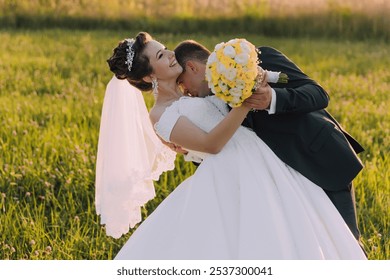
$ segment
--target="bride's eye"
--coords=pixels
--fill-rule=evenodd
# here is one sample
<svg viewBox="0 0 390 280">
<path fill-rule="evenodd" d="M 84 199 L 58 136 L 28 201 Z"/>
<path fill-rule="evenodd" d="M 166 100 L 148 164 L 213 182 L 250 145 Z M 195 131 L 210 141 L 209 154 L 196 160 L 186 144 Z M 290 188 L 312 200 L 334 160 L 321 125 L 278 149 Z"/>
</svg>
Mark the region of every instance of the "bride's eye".
<svg viewBox="0 0 390 280">
<path fill-rule="evenodd" d="M 167 50 L 167 47 L 164 47 L 162 52 L 161 50 L 159 54 L 158 56 L 158 59 L 162 58 L 165 50 Z"/>
</svg>

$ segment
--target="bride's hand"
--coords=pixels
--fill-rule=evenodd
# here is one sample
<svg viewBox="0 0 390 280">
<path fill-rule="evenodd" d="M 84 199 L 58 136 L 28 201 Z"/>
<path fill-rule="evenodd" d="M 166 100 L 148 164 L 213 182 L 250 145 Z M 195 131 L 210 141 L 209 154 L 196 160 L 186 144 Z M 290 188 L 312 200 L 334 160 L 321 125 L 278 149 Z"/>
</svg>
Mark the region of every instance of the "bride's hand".
<svg viewBox="0 0 390 280">
<path fill-rule="evenodd" d="M 173 144 L 173 148 L 172 148 L 176 153 L 185 155 L 189 152 L 188 151 L 184 149 L 180 146 L 175 144 Z"/>
<path fill-rule="evenodd" d="M 256 91 L 248 98 L 243 102 L 244 105 L 253 109 L 260 110 L 270 109 L 269 108 L 272 98 L 272 90 L 268 83 L 263 83 L 261 86 L 257 87 Z"/>
</svg>

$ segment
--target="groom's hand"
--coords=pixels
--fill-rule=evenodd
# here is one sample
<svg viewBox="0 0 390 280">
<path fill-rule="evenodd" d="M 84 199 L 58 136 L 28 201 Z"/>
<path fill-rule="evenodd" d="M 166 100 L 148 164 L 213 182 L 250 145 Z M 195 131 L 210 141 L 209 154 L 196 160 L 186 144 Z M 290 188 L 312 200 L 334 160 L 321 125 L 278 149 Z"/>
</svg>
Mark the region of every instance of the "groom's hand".
<svg viewBox="0 0 390 280">
<path fill-rule="evenodd" d="M 259 110 L 264 110 L 269 109 L 271 103 L 272 97 L 272 90 L 269 84 L 262 84 L 262 85 L 256 88 L 255 92 L 248 98 L 244 101 L 245 105 L 254 109 Z"/>
</svg>

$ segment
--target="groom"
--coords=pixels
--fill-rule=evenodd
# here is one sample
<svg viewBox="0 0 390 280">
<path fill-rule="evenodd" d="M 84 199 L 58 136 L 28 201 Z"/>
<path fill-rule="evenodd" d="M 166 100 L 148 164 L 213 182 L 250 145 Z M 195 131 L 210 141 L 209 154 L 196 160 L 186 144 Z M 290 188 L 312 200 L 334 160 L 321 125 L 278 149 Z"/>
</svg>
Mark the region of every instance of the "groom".
<svg viewBox="0 0 390 280">
<path fill-rule="evenodd" d="M 326 91 L 317 83 L 301 71 L 295 64 L 279 51 L 270 47 L 260 47 L 259 64 L 263 69 L 286 73 L 289 79 L 287 84 L 274 83 L 261 88 L 247 100 L 257 111 L 250 112 L 243 124 L 253 130 L 273 151 L 284 162 L 318 185 L 323 188 L 342 216 L 358 241 L 360 236 L 357 224 L 355 202 L 352 181 L 364 166 L 356 155 L 364 150 L 358 142 L 349 135 L 325 109 L 328 105 L 329 97 Z M 187 40 L 179 44 L 175 49 L 176 60 L 183 66 L 183 72 L 178 79 L 186 94 L 199 97 L 203 97 L 211 94 L 205 76 L 206 63 L 210 52 L 207 48 L 193 40 Z"/>
</svg>

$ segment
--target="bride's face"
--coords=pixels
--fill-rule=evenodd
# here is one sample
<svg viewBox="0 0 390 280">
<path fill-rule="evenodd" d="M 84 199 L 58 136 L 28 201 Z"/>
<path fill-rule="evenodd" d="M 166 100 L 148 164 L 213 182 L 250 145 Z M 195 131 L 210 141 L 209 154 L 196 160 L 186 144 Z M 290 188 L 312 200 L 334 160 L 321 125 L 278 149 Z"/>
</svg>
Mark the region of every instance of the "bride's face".
<svg viewBox="0 0 390 280">
<path fill-rule="evenodd" d="M 144 53 L 149 59 L 151 65 L 153 69 L 153 73 L 157 79 L 162 80 L 174 79 L 176 81 L 177 77 L 181 74 L 183 70 L 179 63 L 177 62 L 173 51 L 169 50 L 162 44 L 154 40 L 148 42 L 145 48 Z"/>
</svg>

